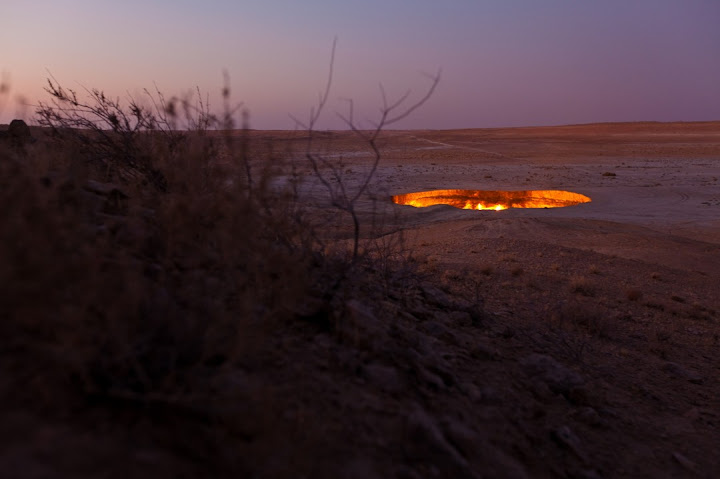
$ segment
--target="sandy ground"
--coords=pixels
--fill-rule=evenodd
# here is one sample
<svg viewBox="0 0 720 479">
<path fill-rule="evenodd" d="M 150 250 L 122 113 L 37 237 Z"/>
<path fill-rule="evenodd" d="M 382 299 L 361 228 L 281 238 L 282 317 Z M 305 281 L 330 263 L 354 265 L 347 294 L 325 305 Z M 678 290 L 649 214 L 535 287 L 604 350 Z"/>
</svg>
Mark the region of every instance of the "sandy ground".
<svg viewBox="0 0 720 479">
<path fill-rule="evenodd" d="M 573 191 L 592 197 L 592 203 L 565 208 L 543 210 L 517 209 L 500 212 L 453 211 L 443 207 L 431 208 L 439 212 L 413 211 L 401 213 L 411 224 L 426 225 L 445 221 L 476 222 L 491 218 L 494 223 L 503 224 L 501 234 L 522 239 L 540 234 L 545 241 L 608 252 L 622 256 L 653 258 L 657 261 L 676 262 L 677 249 L 668 259 L 668 245 L 682 243 L 692 250 L 697 246 L 683 239 L 694 239 L 720 245 L 720 126 L 702 124 L 690 132 L 684 124 L 639 124 L 516 129 L 489 131 L 429 132 L 405 136 L 410 152 L 389 152 L 378 173 L 379 181 L 393 194 L 444 188 L 489 190 L 556 189 Z M 578 219 L 585 225 L 586 234 L 577 231 Z M 591 234 L 593 224 L 598 226 L 596 235 Z M 438 145 L 430 151 L 423 144 Z M 706 270 L 719 271 L 716 264 Z M 529 222 L 539 226 L 527 228 Z M 717 255 L 708 254 L 706 260 Z"/>
<path fill-rule="evenodd" d="M 526 239 L 590 250 L 710 274 L 720 272 L 720 126 L 716 123 L 637 123 L 480 130 L 389 132 L 384 140 L 383 155 L 373 188 L 377 202 L 360 204 L 359 209 L 370 215 L 380 204 L 398 227 L 416 228 L 424 239 L 452 229 L 454 238 L 465 235 L 486 237 Z M 446 206 L 419 209 L 410 207 L 389 205 L 389 195 L 449 188 L 485 190 L 524 190 L 557 189 L 581 193 L 592 198 L 592 203 L 557 209 L 513 209 L 500 212 L 465 211 Z M 370 157 L 363 155 L 362 145 L 352 145 L 359 150 L 334 154 L 343 158 L 345 182 L 353 186 L 369 169 Z"/>
<path fill-rule="evenodd" d="M 605 478 L 720 477 L 720 180 L 720 122 L 607 124 L 540 128 L 440 131 L 390 131 L 380 137 L 382 156 L 368 196 L 359 197 L 355 208 L 375 267 L 372 279 L 347 284 L 348 293 L 316 311 L 311 304 L 288 324 L 258 324 L 257 339 L 248 331 L 252 347 L 238 359 L 238 370 L 229 376 L 234 408 L 227 460 L 242 472 L 229 477 L 462 478 L 501 477 Z M 47 423 L 25 413 L 3 421 L 0 467 L 10 477 L 207 477 L 202 444 L 193 437 L 174 445 L 156 414 L 126 426 L 123 416 L 111 411 L 112 420 L 98 421 L 88 413 Z M 593 202 L 565 208 L 474 211 L 438 206 L 420 209 L 392 204 L 390 196 L 431 189 L 525 190 L 560 189 L 588 195 Z M 366 145 L 347 132 L 318 133 L 311 151 L 324 157 L 323 175 L 336 171 L 339 182 L 327 176 L 332 191 L 356 192 L 373 165 Z M 302 133 L 254 132 L 258 144 L 273 143 L 275 151 L 295 153 L 304 201 L 318 205 L 317 214 L 343 226 L 328 231 L 348 235 L 349 216 L 328 205 L 327 191 L 304 162 Z"/>
<path fill-rule="evenodd" d="M 512 364 L 520 364 L 533 354 L 547 354 L 585 375 L 593 386 L 591 405 L 568 401 L 557 408 L 534 392 L 542 419 L 522 420 L 519 428 L 535 438 L 552 437 L 566 453 L 564 457 L 537 445 L 523 465 L 530 474 L 575 477 L 711 477 L 720 470 L 715 444 L 720 440 L 720 364 L 717 359 L 720 326 L 720 123 L 710 123 L 636 123 L 512 129 L 388 132 L 383 138 L 383 156 L 372 191 L 373 201 L 359 201 L 358 210 L 365 226 L 379 212 L 387 232 L 403 230 L 405 245 L 420 261 L 422 270 L 454 295 L 479 301 L 494 323 L 486 334 L 470 341 L 490 342 L 506 362 L 503 370 L 492 372 L 478 365 L 462 363 L 476 374 L 473 384 L 485 387 L 496 378 L 496 388 L 508 392 L 507 401 L 522 409 L 525 405 Z M 461 210 L 443 205 L 421 208 L 391 204 L 389 196 L 434 189 L 521 190 L 560 189 L 591 196 L 591 203 L 556 209 L 512 209 L 498 212 Z M 346 186 L 352 191 L 370 170 L 371 157 L 363 153 L 362 145 L 350 142 L 333 151 Z M 596 410 L 611 426 L 588 427 L 571 418 Z M 577 432 L 580 452 L 556 435 L 558 420 Z M 534 454 L 551 456 L 549 470 L 533 465 Z M 309 187 L 321 197 L 322 186 L 315 184 Z M 523 440 L 515 436 L 516 444 L 505 449 L 508 454 Z M 574 467 L 567 455 L 582 459 Z M 452 329 L 458 325 L 436 320 Z M 461 327 L 452 334 L 465 335 Z"/>
</svg>

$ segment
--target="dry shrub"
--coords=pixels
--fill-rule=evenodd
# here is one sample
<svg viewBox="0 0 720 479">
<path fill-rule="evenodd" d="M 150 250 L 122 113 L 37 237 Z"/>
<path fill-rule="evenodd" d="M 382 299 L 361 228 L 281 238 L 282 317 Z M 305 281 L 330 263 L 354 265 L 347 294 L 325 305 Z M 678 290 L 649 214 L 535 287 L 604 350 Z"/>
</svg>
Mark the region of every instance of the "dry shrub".
<svg viewBox="0 0 720 479">
<path fill-rule="evenodd" d="M 87 90 L 86 99 L 51 80 L 47 89 L 52 100 L 38 107 L 38 120 L 49 135 L 22 157 L 10 150 L 0 152 L 0 198 L 9 206 L 0 213 L 1 257 L 6 259 L 0 274 L 0 286 L 9 300 L 0 305 L 9 351 L 22 351 L 24 367 L 37 384 L 49 384 L 48 378 L 77 385 L 82 394 L 130 398 L 177 398 L 189 391 L 205 390 L 217 371 L 244 350 L 248 325 L 299 317 L 313 317 L 332 308 L 343 287 L 354 290 L 354 283 L 373 282 L 386 292 L 411 289 L 416 267 L 405 249 L 402 234 L 382 235 L 383 222 L 369 224 L 363 242 L 355 202 L 367 191 L 380 158 L 377 139 L 382 127 L 402 119 L 425 101 L 438 83 L 436 77 L 425 97 L 402 111 L 402 102 L 384 103 L 381 120 L 371 134 L 357 129 L 351 115 L 346 121 L 352 132 L 367 145 L 373 157 L 372 170 L 351 195 L 344 185 L 343 169 L 310 147 L 325 136 L 310 129 L 305 152 L 308 171 L 327 186 L 332 178 L 340 186 L 328 186 L 328 195 L 335 210 L 323 214 L 345 213 L 352 220 L 353 242 L 349 245 L 337 231 L 320 231 L 338 224 L 318 222 L 318 214 L 304 204 L 298 192 L 302 178 L 295 163 L 277 158 L 273 148 L 260 148 L 251 142 L 246 115 L 240 130 L 235 129 L 228 87 L 224 90 L 226 105 L 222 119 L 210 115 L 201 95 L 182 99 L 147 93 L 149 105 L 131 99 L 127 107 L 98 90 Z M 316 120 L 321 104 L 309 123 L 311 128 Z"/>
<path fill-rule="evenodd" d="M 160 99 L 148 110 L 133 102 L 128 109 L 93 89 L 88 104 L 51 82 L 49 89 L 54 102 L 37 111 L 48 136 L 22 153 L 0 149 L 0 199 L 7 207 L 0 209 L 0 285 L 5 299 L 0 304 L 0 333 L 3 337 L 0 389 L 3 407 L 23 407 L 63 416 L 93 406 L 114 414 L 118 406 L 153 423 L 159 407 L 176 430 L 218 421 L 225 425 L 250 420 L 238 411 L 236 377 L 241 363 L 256 364 L 271 345 L 267 337 L 286 323 L 300 320 L 331 328 L 350 297 L 378 304 L 384 295 L 412 294 L 418 277 L 400 234 L 384 235 L 369 224 L 362 242 L 355 203 L 368 188 L 373 173 L 364 177 L 360 190 L 350 194 L 333 186 L 327 191 L 336 209 L 322 214 L 337 216 L 339 210 L 352 219 L 351 240 L 332 223 L 318 222 L 318 211 L 307 206 L 298 193 L 302 178 L 295 164 L 276 157 L 273 148 L 262 148 L 251 142 L 246 122 L 240 131 L 233 128 L 230 108 L 222 120 L 212 119 L 202 105 L 195 110 L 186 102 Z M 344 170 L 327 158 L 315 156 L 309 144 L 304 154 L 321 180 L 336 179 L 342 184 Z M 363 131 L 355 131 L 373 153 L 373 172 L 381 156 L 376 142 L 380 127 L 365 139 Z M 383 125 L 391 124 L 419 105 L 398 113 L 394 103 L 385 105 Z M 176 435 L 190 443 L 196 438 L 186 430 Z M 184 132 L 178 129 L 179 109 L 185 112 Z M 226 454 L 230 447 L 217 445 L 218 454 Z"/>
<path fill-rule="evenodd" d="M 571 302 L 559 306 L 548 315 L 546 322 L 548 330 L 545 334 L 550 342 L 564 355 L 578 362 L 582 362 L 585 354 L 591 350 L 598 340 L 612 340 L 618 337 L 618 325 L 616 320 L 607 316 L 598 307 Z"/>
<path fill-rule="evenodd" d="M 643 294 L 641 290 L 633 288 L 626 290 L 626 296 L 629 301 L 637 301 L 642 298 Z"/>
<path fill-rule="evenodd" d="M 413 253 L 406 244 L 402 229 L 398 232 L 369 238 L 362 242 L 362 254 L 358 265 L 367 271 L 372 271 L 377 283 L 385 295 L 405 297 L 412 294 L 418 286 L 421 276 L 418 270 L 421 261 L 413 255 Z"/>
<path fill-rule="evenodd" d="M 24 384 L 11 386 L 35 398 L 54 396 L 50 391 L 65 386 L 87 397 L 180 402 L 210 394 L 209 384 L 224 374 L 224 366 L 244 350 L 249 323 L 292 316 L 307 293 L 314 274 L 325 273 L 313 265 L 319 255 L 303 240 L 302 224 L 285 216 L 289 204 L 285 197 L 260 189 L 251 197 L 245 187 L 228 188 L 226 172 L 210 167 L 161 170 L 168 180 L 166 193 L 134 183 L 119 187 L 130 195 L 126 211 L 110 215 L 106 206 L 111 199 L 90 191 L 88 171 L 71 163 L 65 167 L 44 158 L 38 163 L 50 163 L 54 169 L 41 175 L 31 158 L 20 162 L 5 155 L 0 162 L 0 200 L 11 207 L 0 212 L 0 257 L 4 258 L 0 284 L 7 299 L 0 307 L 2 334 L 8 339 L 3 349 L 16 373 L 6 375 Z M 200 164 L 192 148 L 186 152 L 187 166 Z"/>
<path fill-rule="evenodd" d="M 595 296 L 596 292 L 596 288 L 595 283 L 583 276 L 573 276 L 570 281 L 570 290 L 574 293 L 580 294 L 584 296 L 590 297 Z"/>
<path fill-rule="evenodd" d="M 696 303 L 694 303 L 691 310 L 687 314 L 690 319 L 707 321 L 712 322 L 716 314 L 715 310 L 708 308 Z"/>
<path fill-rule="evenodd" d="M 211 147 L 200 138 L 173 162 L 162 161 L 154 165 L 167 181 L 163 191 L 139 178 L 114 186 L 125 195 L 125 207 L 108 214 L 111 197 L 90 191 L 104 182 L 97 181 L 96 170 L 69 151 L 67 159 L 56 147 L 48 153 L 39 147 L 21 159 L 12 152 L 0 151 L 0 201 L 12 207 L 0 209 L 0 284 L 4 298 L 0 305 L 0 334 L 5 338 L 0 349 L 0 403 L 6 411 L 18 408 L 78 421 L 90 409 L 106 429 L 125 427 L 116 415 L 153 425 L 159 447 L 199 452 L 198 443 L 208 445 L 201 462 L 222 468 L 236 456 L 227 452 L 238 444 L 224 442 L 225 431 L 237 440 L 248 421 L 265 421 L 261 418 L 247 417 L 247 410 L 271 411 L 258 406 L 282 400 L 257 389 L 250 399 L 236 397 L 247 389 L 236 387 L 239 364 L 258 365 L 272 344 L 271 338 L 289 322 L 311 321 L 332 329 L 333 314 L 346 296 L 381 297 L 384 290 L 412 291 L 412 264 L 397 268 L 403 254 L 389 238 L 352 265 L 346 244 L 334 249 L 326 242 L 321 242 L 293 193 L 271 184 L 272 172 L 258 172 L 250 195 L 240 153 L 228 151 L 223 163 L 204 160 Z"/>
<path fill-rule="evenodd" d="M 650 300 L 643 303 L 646 307 L 653 309 L 661 311 L 665 311 L 668 309 L 668 305 L 665 304 L 661 302 L 657 302 Z"/>
</svg>

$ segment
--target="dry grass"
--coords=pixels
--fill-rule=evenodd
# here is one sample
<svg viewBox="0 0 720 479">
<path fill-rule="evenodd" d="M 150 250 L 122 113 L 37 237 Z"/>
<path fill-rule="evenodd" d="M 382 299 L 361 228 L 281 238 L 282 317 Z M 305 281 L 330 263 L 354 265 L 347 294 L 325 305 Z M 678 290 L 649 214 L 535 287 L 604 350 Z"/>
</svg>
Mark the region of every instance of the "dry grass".
<svg viewBox="0 0 720 479">
<path fill-rule="evenodd" d="M 95 406 L 112 416 L 120 404 L 136 420 L 152 421 L 159 407 L 176 432 L 164 439 L 190 449 L 207 420 L 220 421 L 234 435 L 233 424 L 249 421 L 233 405 L 238 389 L 232 387 L 240 364 L 264 344 L 268 329 L 293 321 L 308 321 L 332 330 L 346 297 L 372 295 L 375 301 L 389 290 L 411 292 L 416 268 L 396 234 L 363 241 L 359 254 L 349 255 L 347 242 L 334 230 L 338 222 L 324 223 L 303 203 L 295 186 L 300 180 L 292 164 L 275 156 L 269 148 L 252 144 L 244 133 L 210 131 L 207 124 L 187 133 L 149 129 L 126 135 L 124 131 L 78 130 L 64 118 L 63 103 L 44 107 L 46 123 L 53 135 L 19 149 L 0 144 L 0 201 L 13 207 L 0 210 L 0 284 L 5 300 L 0 303 L 0 333 L 4 338 L 1 388 L 3 408 L 21 407 L 61 416 Z M 214 442 L 207 463 L 225 464 L 230 446 Z M 221 441 L 222 434 L 214 432 L 206 441 Z"/>
<path fill-rule="evenodd" d="M 626 296 L 629 301 L 637 301 L 641 299 L 643 295 L 642 291 L 638 289 L 632 288 L 631 288 L 626 291 Z"/>
<path fill-rule="evenodd" d="M 140 401 L 153 399 L 183 403 L 186 397 L 211 394 L 207 384 L 225 373 L 222 367 L 240 353 L 244 342 L 243 321 L 278 319 L 291 313 L 308 293 L 309 284 L 322 284 L 323 267 L 312 267 L 318 256 L 311 243 L 303 243 L 302 222 L 284 214 L 293 204 L 261 190 L 252 198 L 241 188 L 225 188 L 225 172 L 200 162 L 202 150 L 189 149 L 183 169 L 160 166 L 168 182 L 167 192 L 161 193 L 138 182 L 114 187 L 129 199 L 121 211 L 111 209 L 113 199 L 90 191 L 95 172 L 92 167 L 55 157 L 38 147 L 19 161 L 13 152 L 6 152 L 2 167 L 1 200 L 15 207 L 4 209 L 0 221 L 0 254 L 5 260 L 0 283 L 9 300 L 0 307 L 4 335 L 12 340 L 7 348 L 18 353 L 25 372 L 18 376 L 33 379 L 23 390 L 30 394 L 63 382 L 82 395 Z M 318 281 L 302 281 L 316 276 Z"/>
<path fill-rule="evenodd" d="M 579 276 L 575 275 L 570 280 L 570 290 L 575 293 L 590 297 L 595 296 L 596 292 L 596 284 L 584 276 Z"/>
<path fill-rule="evenodd" d="M 504 254 L 497 259 L 501 262 L 513 263 L 518 262 L 518 259 L 516 255 L 512 254 Z"/>
<path fill-rule="evenodd" d="M 491 265 L 486 265 L 482 267 L 479 270 L 483 275 L 488 276 L 492 275 L 494 272 L 494 267 Z"/>
<path fill-rule="evenodd" d="M 566 304 L 562 304 L 552 311 L 544 321 L 548 328 L 542 332 L 561 356 L 564 356 L 583 364 L 586 354 L 597 349 L 601 342 L 616 341 L 620 336 L 621 326 L 618 319 L 610 316 L 600 308 L 595 306 L 572 301 Z"/>
</svg>

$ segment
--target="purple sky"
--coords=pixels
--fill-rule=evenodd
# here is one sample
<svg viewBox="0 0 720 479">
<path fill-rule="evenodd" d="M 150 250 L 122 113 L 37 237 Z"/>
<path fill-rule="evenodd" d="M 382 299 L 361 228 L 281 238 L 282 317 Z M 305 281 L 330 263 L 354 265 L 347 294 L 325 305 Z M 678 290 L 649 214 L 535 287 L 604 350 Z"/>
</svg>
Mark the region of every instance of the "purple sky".
<svg viewBox="0 0 720 479">
<path fill-rule="evenodd" d="M 720 120 L 720 0 L 483 0 L 397 0 L 342 2 L 326 0 L 204 0 L 25 0 L 3 4 L 0 20 L 0 70 L 11 84 L 10 94 L 0 98 L 0 123 L 17 116 L 32 119 L 33 107 L 21 107 L 15 100 L 20 95 L 32 104 L 45 97 L 42 88 L 49 71 L 68 88 L 97 87 L 114 96 L 136 95 L 155 84 L 169 96 L 199 87 L 217 104 L 224 69 L 231 75 L 234 99 L 250 109 L 252 128 L 294 128 L 289 115 L 306 118 L 325 81 L 333 37 L 338 36 L 335 80 L 321 128 L 343 127 L 334 112 L 345 110 L 344 98 L 353 98 L 358 118 L 374 119 L 381 102 L 378 86 L 381 82 L 392 99 L 411 89 L 415 99 L 428 83 L 422 73 L 443 69 L 442 81 L 430 101 L 397 128 L 459 128 L 539 125 L 616 121 Z"/>
</svg>

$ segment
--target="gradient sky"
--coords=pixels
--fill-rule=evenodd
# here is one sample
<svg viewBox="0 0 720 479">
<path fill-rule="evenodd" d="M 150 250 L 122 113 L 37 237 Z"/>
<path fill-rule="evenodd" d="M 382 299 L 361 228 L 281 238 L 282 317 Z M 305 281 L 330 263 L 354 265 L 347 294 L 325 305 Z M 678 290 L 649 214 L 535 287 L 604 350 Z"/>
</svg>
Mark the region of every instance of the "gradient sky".
<svg viewBox="0 0 720 479">
<path fill-rule="evenodd" d="M 381 82 L 392 99 L 411 89 L 416 98 L 429 82 L 422 72 L 443 71 L 441 83 L 431 101 L 396 128 L 460 128 L 565 124 L 616 121 L 681 121 L 720 120 L 720 0 L 447 0 L 366 0 L 362 1 L 300 0 L 27 0 L 3 2 L 0 18 L 0 68 L 12 86 L 10 97 L 0 101 L 0 123 L 18 115 L 31 120 L 34 108 L 21 106 L 14 100 L 21 95 L 29 104 L 47 98 L 42 89 L 49 70 L 66 88 L 97 87 L 114 96 L 136 95 L 155 84 L 169 96 L 197 87 L 209 93 L 216 107 L 225 69 L 231 76 L 233 99 L 249 108 L 253 128 L 294 128 L 290 115 L 306 118 L 325 82 L 333 37 L 338 36 L 334 85 L 321 128 L 343 127 L 334 112 L 345 110 L 344 98 L 353 98 L 358 118 L 374 119 L 381 104 L 378 86 Z"/>
</svg>

